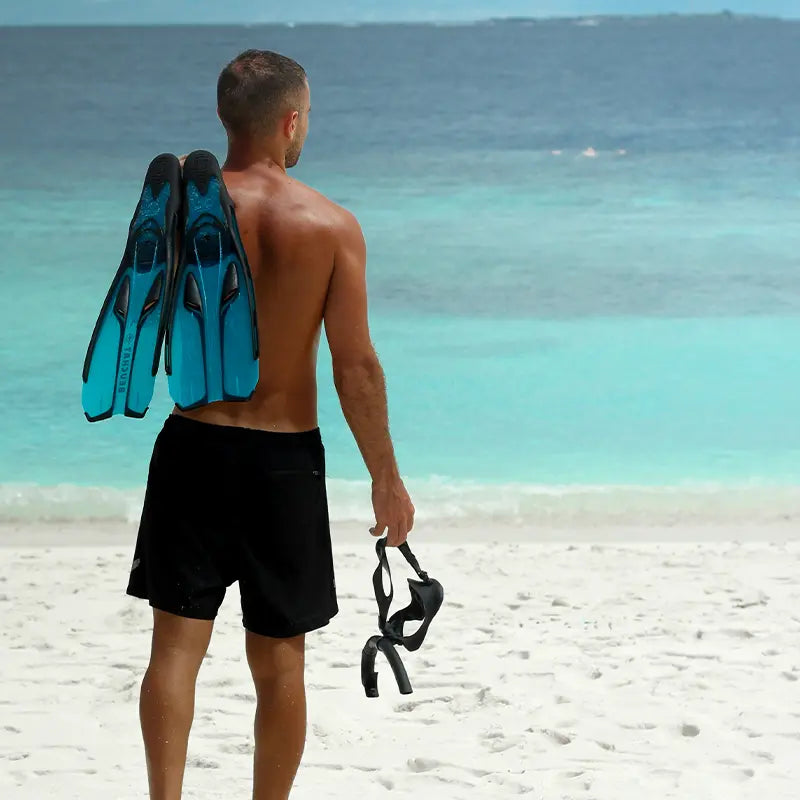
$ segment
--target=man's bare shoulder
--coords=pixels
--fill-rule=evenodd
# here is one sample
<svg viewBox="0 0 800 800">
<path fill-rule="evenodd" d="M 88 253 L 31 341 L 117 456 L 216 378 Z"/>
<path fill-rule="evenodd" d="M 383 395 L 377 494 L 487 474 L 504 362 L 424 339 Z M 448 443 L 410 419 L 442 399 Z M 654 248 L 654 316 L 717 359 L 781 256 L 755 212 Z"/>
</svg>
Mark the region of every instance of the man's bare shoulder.
<svg viewBox="0 0 800 800">
<path fill-rule="evenodd" d="M 353 235 L 354 231 L 360 232 L 360 226 L 354 214 L 325 195 L 300 181 L 292 179 L 293 187 L 296 193 L 296 197 L 313 208 L 320 218 L 326 222 L 327 226 L 339 233 Z"/>
</svg>

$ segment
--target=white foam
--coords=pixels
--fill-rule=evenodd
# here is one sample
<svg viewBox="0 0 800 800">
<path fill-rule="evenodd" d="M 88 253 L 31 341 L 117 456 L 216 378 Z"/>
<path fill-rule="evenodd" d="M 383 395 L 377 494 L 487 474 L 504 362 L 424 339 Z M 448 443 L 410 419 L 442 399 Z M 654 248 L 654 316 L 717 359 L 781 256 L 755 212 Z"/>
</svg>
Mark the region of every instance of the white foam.
<svg viewBox="0 0 800 800">
<path fill-rule="evenodd" d="M 433 522 L 443 520 L 475 524 L 533 525 L 543 527 L 646 525 L 663 526 L 684 525 L 800 522 L 800 486 L 772 486 L 755 483 L 732 486 L 711 484 L 664 487 L 581 485 L 552 486 L 520 483 L 493 484 L 434 477 L 408 481 L 408 487 L 417 510 L 417 521 Z M 144 487 L 125 489 L 69 485 L 0 484 L 0 522 L 136 522 L 140 514 L 144 495 Z M 366 524 L 372 521 L 370 482 L 331 478 L 327 482 L 331 521 Z"/>
<path fill-rule="evenodd" d="M 49 486 L 19 483 L 15 484 L 0 484 L 0 522 L 68 522 L 77 521 L 132 522 L 139 519 L 144 496 L 144 488 L 126 490 L 109 487 L 79 486 L 68 484 Z"/>
</svg>

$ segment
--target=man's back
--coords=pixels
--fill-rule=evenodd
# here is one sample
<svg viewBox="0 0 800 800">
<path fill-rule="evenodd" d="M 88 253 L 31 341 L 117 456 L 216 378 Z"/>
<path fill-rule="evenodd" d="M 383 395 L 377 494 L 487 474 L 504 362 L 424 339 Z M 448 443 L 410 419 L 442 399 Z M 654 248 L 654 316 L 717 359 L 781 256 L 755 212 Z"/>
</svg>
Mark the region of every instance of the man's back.
<svg viewBox="0 0 800 800">
<path fill-rule="evenodd" d="M 207 422 L 288 432 L 307 430 L 317 427 L 316 361 L 322 321 L 340 232 L 346 219 L 346 213 L 322 195 L 290 177 L 275 165 L 256 164 L 241 170 L 223 169 L 224 180 L 236 207 L 237 222 L 253 276 L 257 307 L 260 348 L 260 378 L 254 397 L 247 403 L 219 403 L 201 408 L 186 415 Z"/>
</svg>

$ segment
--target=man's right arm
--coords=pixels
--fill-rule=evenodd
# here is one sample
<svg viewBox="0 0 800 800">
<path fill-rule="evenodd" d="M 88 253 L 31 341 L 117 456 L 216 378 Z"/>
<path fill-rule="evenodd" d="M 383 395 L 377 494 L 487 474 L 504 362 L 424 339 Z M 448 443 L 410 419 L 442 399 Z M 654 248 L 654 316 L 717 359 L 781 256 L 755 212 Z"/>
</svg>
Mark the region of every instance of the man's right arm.
<svg viewBox="0 0 800 800">
<path fill-rule="evenodd" d="M 344 216 L 338 240 L 324 314 L 325 329 L 332 356 L 334 380 L 344 415 L 355 438 L 372 480 L 372 496 L 376 519 L 374 535 L 379 536 L 388 531 L 388 545 L 396 546 L 404 542 L 413 525 L 414 508 L 399 474 L 389 430 L 385 377 L 372 343 L 368 327 L 366 273 L 366 247 L 359 224 L 351 214 L 343 212 Z"/>
</svg>

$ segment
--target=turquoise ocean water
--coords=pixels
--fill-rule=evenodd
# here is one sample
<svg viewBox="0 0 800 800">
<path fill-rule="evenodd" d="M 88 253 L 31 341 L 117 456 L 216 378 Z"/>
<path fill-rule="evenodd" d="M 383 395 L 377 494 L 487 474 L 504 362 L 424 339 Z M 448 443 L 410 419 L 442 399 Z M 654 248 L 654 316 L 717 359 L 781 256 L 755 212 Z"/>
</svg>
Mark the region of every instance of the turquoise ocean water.
<svg viewBox="0 0 800 800">
<path fill-rule="evenodd" d="M 800 23 L 720 18 L 604 20 L 595 27 L 569 21 L 440 27 L 414 26 L 97 29 L 0 29 L 2 146 L 0 196 L 0 378 L 4 403 L 0 423 L 0 519 L 136 517 L 152 441 L 171 405 L 162 375 L 147 419 L 86 423 L 80 410 L 80 371 L 92 325 L 119 258 L 146 164 L 155 153 L 207 147 L 224 156 L 224 137 L 214 115 L 214 82 L 221 64 L 249 45 L 282 50 L 306 65 L 312 86 L 312 130 L 297 176 L 357 213 L 368 241 L 372 333 L 388 377 L 392 428 L 403 473 L 410 479 L 422 516 L 531 519 L 640 516 L 734 518 L 749 491 L 749 510 L 780 517 L 800 511 L 793 487 L 800 486 L 800 103 L 794 76 L 800 72 Z M 369 518 L 367 476 L 337 405 L 324 344 L 320 364 L 320 421 L 327 448 L 334 518 Z"/>
</svg>

